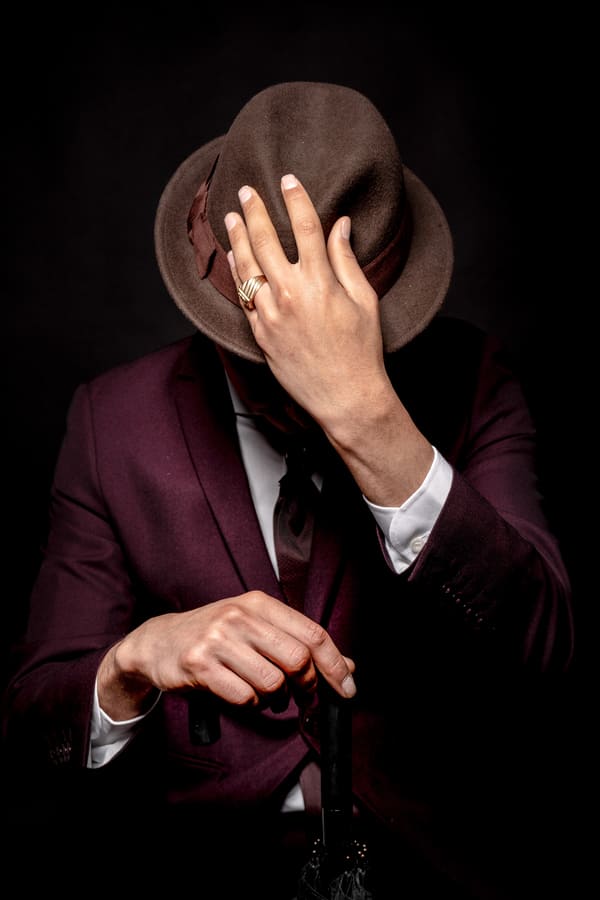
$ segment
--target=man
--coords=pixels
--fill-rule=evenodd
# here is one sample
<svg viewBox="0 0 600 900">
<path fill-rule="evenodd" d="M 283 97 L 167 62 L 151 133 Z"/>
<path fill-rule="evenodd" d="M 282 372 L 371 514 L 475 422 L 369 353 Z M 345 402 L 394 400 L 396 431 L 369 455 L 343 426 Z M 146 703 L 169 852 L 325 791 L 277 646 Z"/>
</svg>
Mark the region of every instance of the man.
<svg viewBox="0 0 600 900">
<path fill-rule="evenodd" d="M 499 849 L 508 869 L 498 872 L 494 846 L 506 826 L 503 791 L 527 760 L 527 746 L 515 755 L 507 729 L 523 725 L 519 703 L 537 696 L 529 677 L 568 669 L 573 645 L 570 587 L 556 542 L 545 520 L 536 482 L 534 428 L 521 391 L 497 343 L 468 325 L 438 316 L 451 278 L 452 244 L 445 216 L 426 186 L 402 162 L 392 134 L 373 104 L 354 90 L 334 85 L 298 82 L 267 87 L 245 105 L 225 135 L 202 147 L 181 164 L 160 198 L 155 231 L 158 262 L 170 295 L 198 330 L 194 336 L 104 374 L 76 390 L 55 475 L 48 546 L 33 593 L 26 640 L 5 700 L 6 743 L 33 763 L 88 776 L 104 789 L 112 771 L 121 773 L 110 801 L 110 827 L 91 833 L 92 858 L 110 869 L 118 845 L 136 877 L 169 873 L 170 883 L 225 898 L 247 883 L 251 896 L 291 898 L 295 890 L 294 841 L 319 808 L 317 686 L 320 678 L 352 705 L 355 826 L 372 846 L 379 897 L 412 896 L 514 896 L 511 855 Z M 278 499 L 288 464 L 299 454 L 308 470 L 295 505 L 314 493 L 315 527 L 303 549 L 303 512 L 290 532 Z M 144 797 L 144 816 L 126 798 L 132 779 Z M 97 814 L 86 800 L 86 829 Z M 518 815 L 510 832 L 518 840 Z"/>
</svg>

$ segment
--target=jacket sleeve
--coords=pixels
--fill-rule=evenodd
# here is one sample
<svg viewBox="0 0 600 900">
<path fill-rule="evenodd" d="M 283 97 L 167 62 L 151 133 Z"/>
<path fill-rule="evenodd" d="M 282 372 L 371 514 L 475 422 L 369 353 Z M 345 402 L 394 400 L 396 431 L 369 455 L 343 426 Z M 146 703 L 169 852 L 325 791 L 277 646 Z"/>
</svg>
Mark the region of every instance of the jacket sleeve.
<svg viewBox="0 0 600 900">
<path fill-rule="evenodd" d="M 466 630 L 488 638 L 509 665 L 522 664 L 539 671 L 568 669 L 572 660 L 574 639 L 571 587 L 556 537 L 550 531 L 538 482 L 536 431 L 524 393 L 498 341 L 485 339 L 461 437 L 445 449 L 455 471 L 450 493 L 426 544 L 408 575 L 414 588 L 435 602 Z"/>
<path fill-rule="evenodd" d="M 87 387 L 82 385 L 75 392 L 68 414 L 66 432 L 58 458 L 51 492 L 49 534 L 40 569 L 30 599 L 29 622 L 11 668 L 14 673 L 5 692 L 4 732 L 9 748 L 14 740 L 39 762 L 40 757 L 52 766 L 84 766 L 86 762 L 95 677 L 100 660 L 110 646 L 132 628 L 135 605 L 133 587 L 124 557 L 106 509 L 97 476 L 94 432 Z"/>
</svg>

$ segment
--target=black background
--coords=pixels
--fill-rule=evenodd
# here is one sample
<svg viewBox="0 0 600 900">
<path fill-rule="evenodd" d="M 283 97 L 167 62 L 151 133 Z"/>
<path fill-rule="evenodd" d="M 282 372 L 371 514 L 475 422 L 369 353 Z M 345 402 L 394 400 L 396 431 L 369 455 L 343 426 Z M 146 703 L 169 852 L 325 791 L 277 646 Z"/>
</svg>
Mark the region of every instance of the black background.
<svg viewBox="0 0 600 900">
<path fill-rule="evenodd" d="M 3 653 L 20 631 L 46 525 L 47 494 L 70 396 L 78 382 L 192 331 L 167 294 L 155 263 L 152 233 L 155 210 L 163 186 L 181 161 L 199 145 L 224 132 L 244 101 L 264 86 L 282 80 L 326 80 L 346 84 L 367 93 L 389 121 L 405 161 L 433 191 L 445 211 L 455 238 L 456 267 L 446 309 L 502 336 L 513 354 L 538 425 L 543 493 L 573 581 L 577 619 L 581 623 L 570 704 L 584 704 L 583 677 L 594 671 L 589 647 L 595 598 L 587 589 L 585 508 L 598 500 L 592 480 L 594 397 L 584 349 L 593 327 L 591 289 L 582 279 L 587 189 L 583 132 L 586 113 L 584 60 L 590 23 L 568 14 L 525 17 L 521 8 L 483 4 L 480 13 L 460 16 L 456 10 L 370 4 L 352 12 L 343 3 L 230 6 L 222 4 L 157 3 L 151 8 L 97 6 L 64 12 L 53 6 L 10 11 L 2 35 L 3 168 L 4 446 L 6 455 L 2 501 L 4 524 Z M 584 743 L 576 727 L 572 740 Z"/>
</svg>

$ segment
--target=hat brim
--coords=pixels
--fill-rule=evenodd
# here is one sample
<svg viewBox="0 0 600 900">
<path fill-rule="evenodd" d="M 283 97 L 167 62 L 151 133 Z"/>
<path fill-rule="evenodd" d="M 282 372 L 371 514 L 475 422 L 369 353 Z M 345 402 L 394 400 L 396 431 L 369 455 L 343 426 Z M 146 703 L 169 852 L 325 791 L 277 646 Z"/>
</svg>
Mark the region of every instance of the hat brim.
<svg viewBox="0 0 600 900">
<path fill-rule="evenodd" d="M 244 311 L 222 295 L 207 278 L 200 279 L 187 231 L 187 217 L 196 192 L 209 173 L 223 141 L 221 136 L 204 145 L 184 160 L 167 183 L 158 203 L 154 231 L 155 249 L 160 272 L 169 293 L 183 314 L 202 332 L 221 346 L 243 358 L 256 362 L 264 362 L 265 358 L 254 338 Z M 404 166 L 405 186 L 412 213 L 413 229 L 409 253 L 401 274 L 393 285 L 380 299 L 380 316 L 385 353 L 390 353 L 405 345 L 426 327 L 442 306 L 449 287 L 453 265 L 453 244 L 447 220 L 436 199 L 425 185 L 408 167 Z"/>
</svg>

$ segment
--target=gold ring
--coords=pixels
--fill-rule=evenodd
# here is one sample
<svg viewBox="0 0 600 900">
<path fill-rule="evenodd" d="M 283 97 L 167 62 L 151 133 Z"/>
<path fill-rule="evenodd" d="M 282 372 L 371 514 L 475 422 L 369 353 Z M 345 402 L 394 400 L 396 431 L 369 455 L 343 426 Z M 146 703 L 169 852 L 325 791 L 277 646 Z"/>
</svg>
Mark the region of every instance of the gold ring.
<svg viewBox="0 0 600 900">
<path fill-rule="evenodd" d="M 237 292 L 241 302 L 247 310 L 255 310 L 254 297 L 262 285 L 268 281 L 262 273 L 256 276 L 253 276 L 242 283 L 237 288 Z"/>
</svg>

